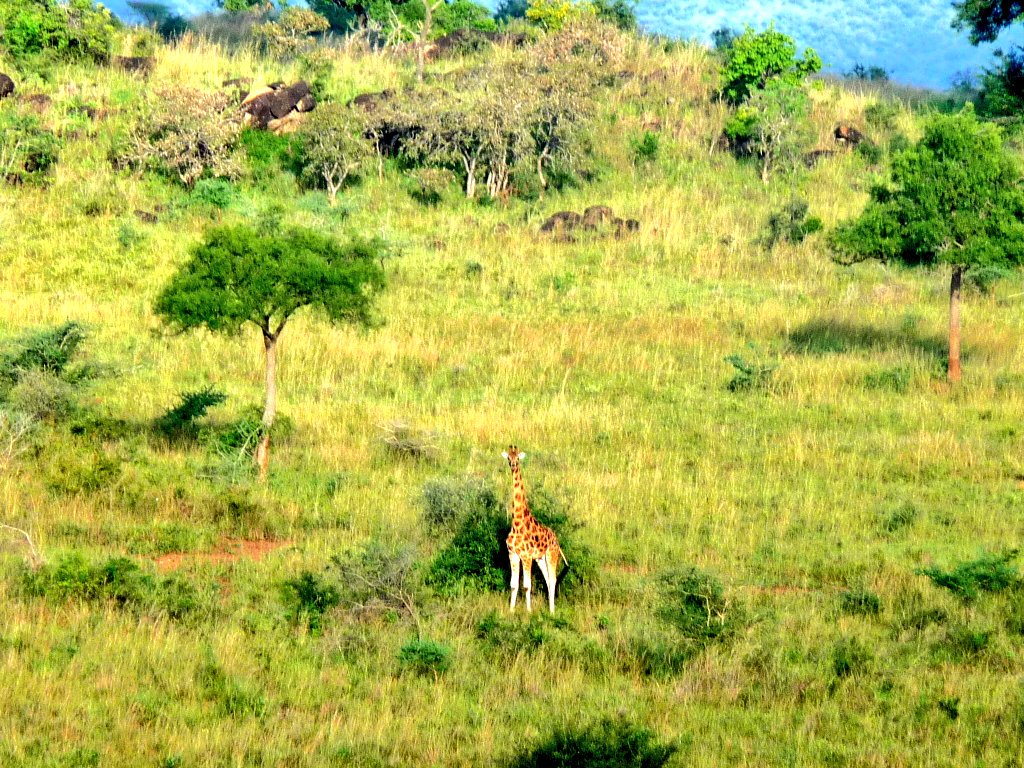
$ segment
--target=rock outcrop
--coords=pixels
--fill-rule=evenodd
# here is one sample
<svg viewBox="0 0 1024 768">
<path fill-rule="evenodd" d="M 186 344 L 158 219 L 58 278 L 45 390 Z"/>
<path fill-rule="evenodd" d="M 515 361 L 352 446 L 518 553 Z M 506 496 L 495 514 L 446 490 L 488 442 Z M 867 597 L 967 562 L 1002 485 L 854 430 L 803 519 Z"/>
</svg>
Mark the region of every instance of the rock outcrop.
<svg viewBox="0 0 1024 768">
<path fill-rule="evenodd" d="M 246 116 L 245 121 L 252 127 L 269 130 L 278 133 L 289 133 L 295 131 L 301 123 L 303 115 L 316 108 L 316 99 L 310 91 L 308 83 L 300 80 L 289 86 L 277 82 L 251 92 L 242 99 L 241 109 Z"/>
<path fill-rule="evenodd" d="M 640 223 L 638 219 L 625 219 L 615 216 L 610 206 L 598 205 L 588 207 L 582 215 L 573 211 L 560 211 L 550 216 L 540 227 L 540 232 L 554 235 L 557 240 L 574 242 L 576 232 L 588 232 L 603 235 L 611 234 L 617 238 L 639 231 Z"/>
<path fill-rule="evenodd" d="M 5 98 L 11 95 L 15 92 L 15 84 L 11 77 L 4 73 L 0 73 L 0 99 Z"/>
</svg>

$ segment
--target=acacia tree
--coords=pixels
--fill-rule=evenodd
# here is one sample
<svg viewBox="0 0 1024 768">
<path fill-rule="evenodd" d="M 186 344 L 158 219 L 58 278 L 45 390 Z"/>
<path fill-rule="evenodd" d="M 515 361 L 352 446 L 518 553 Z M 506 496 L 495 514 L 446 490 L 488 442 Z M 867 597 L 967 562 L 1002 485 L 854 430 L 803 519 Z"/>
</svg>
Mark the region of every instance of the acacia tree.
<svg viewBox="0 0 1024 768">
<path fill-rule="evenodd" d="M 291 316 L 307 307 L 325 316 L 331 323 L 346 323 L 367 327 L 373 324 L 373 298 L 386 285 L 381 260 L 385 246 L 379 241 L 354 240 L 344 246 L 328 236 L 306 229 L 292 229 L 282 233 L 257 231 L 246 224 L 214 228 L 192 251 L 189 259 L 171 279 L 156 299 L 154 310 L 169 326 L 180 332 L 201 328 L 217 333 L 237 334 L 248 322 L 257 327 L 263 336 L 266 366 L 266 391 L 261 434 L 253 456 L 263 479 L 269 468 L 270 435 L 277 409 L 276 363 L 277 343 Z"/>
<path fill-rule="evenodd" d="M 995 125 L 980 123 L 969 109 L 957 115 L 936 117 L 927 127 L 922 141 L 894 158 L 890 184 L 877 186 L 871 193 L 871 200 L 859 219 L 840 225 L 829 238 L 838 262 L 851 263 L 871 258 L 913 265 L 947 264 L 951 267 L 948 377 L 951 382 L 960 381 L 960 293 L 963 274 L 968 269 L 987 266 L 1010 267 L 1024 264 L 1024 175 L 1018 162 L 1003 148 L 1001 132 Z"/>
<path fill-rule="evenodd" d="M 322 180 L 327 188 L 330 206 L 336 205 L 337 194 L 351 174 L 356 171 L 371 156 L 372 150 L 371 143 L 360 134 L 361 122 L 351 108 L 332 103 L 322 105 L 307 116 L 298 134 L 301 143 L 304 173 L 316 181 Z"/>
</svg>

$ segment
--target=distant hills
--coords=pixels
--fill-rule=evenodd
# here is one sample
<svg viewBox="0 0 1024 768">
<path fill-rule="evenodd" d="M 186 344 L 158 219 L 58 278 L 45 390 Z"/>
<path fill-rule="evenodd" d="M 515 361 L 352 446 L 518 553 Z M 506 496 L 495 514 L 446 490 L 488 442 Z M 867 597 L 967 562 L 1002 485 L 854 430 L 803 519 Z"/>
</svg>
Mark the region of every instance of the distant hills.
<svg viewBox="0 0 1024 768">
<path fill-rule="evenodd" d="M 814 47 L 831 71 L 846 72 L 856 63 L 883 66 L 900 82 L 939 88 L 946 88 L 960 71 L 979 71 L 991 62 L 994 46 L 971 46 L 964 35 L 951 28 L 952 8 L 950 0 L 848 0 L 826 4 L 818 0 L 639 0 L 638 15 L 645 30 L 676 36 L 708 40 L 712 31 L 723 26 L 741 28 L 747 23 L 761 29 L 774 21 L 777 28 L 795 37 L 800 45 Z M 213 0 L 168 0 L 167 5 L 186 16 L 214 8 Z M 131 13 L 126 0 L 109 0 L 105 4 L 120 16 L 127 19 Z M 1016 31 L 1000 40 L 1004 47 L 1024 40 L 1024 36 Z M 498 0 L 484 0 L 485 4 L 494 6 Z"/>
</svg>

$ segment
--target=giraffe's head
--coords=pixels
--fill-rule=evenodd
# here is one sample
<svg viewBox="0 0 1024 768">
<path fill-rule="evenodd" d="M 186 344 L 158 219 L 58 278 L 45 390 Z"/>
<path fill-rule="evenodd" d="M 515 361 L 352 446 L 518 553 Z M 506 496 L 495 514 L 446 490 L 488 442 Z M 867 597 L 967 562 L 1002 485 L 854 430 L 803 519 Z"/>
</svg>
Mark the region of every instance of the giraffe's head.
<svg viewBox="0 0 1024 768">
<path fill-rule="evenodd" d="M 503 457 L 508 460 L 510 466 L 514 471 L 518 466 L 520 461 L 526 458 L 526 454 L 520 451 L 519 448 L 514 445 L 510 445 L 507 451 L 501 453 Z"/>
</svg>

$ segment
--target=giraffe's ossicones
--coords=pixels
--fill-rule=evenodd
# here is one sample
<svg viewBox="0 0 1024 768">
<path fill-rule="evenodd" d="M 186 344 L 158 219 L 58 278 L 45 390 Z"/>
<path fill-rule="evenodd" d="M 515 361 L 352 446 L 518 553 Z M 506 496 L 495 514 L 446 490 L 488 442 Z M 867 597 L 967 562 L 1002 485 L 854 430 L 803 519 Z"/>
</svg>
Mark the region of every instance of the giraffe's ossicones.
<svg viewBox="0 0 1024 768">
<path fill-rule="evenodd" d="M 512 444 L 502 456 L 508 460 L 512 475 L 513 490 L 511 507 L 512 527 L 506 541 L 509 554 L 511 573 L 511 586 L 510 611 L 515 609 L 520 579 L 520 565 L 522 565 L 522 584 L 525 591 L 527 610 L 531 610 L 531 579 L 532 563 L 536 561 L 547 586 L 550 612 L 554 613 L 554 598 L 558 572 L 559 559 L 566 561 L 555 533 L 549 528 L 541 524 L 529 511 L 519 462 L 527 456 Z"/>
</svg>

